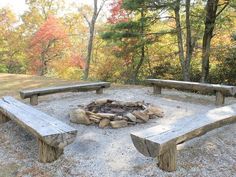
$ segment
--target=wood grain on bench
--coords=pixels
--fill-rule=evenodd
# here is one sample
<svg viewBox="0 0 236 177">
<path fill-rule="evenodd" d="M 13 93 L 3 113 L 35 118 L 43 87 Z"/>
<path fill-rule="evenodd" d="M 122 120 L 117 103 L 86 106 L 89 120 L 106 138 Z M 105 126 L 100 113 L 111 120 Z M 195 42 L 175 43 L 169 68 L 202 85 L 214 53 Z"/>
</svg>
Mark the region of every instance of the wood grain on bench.
<svg viewBox="0 0 236 177">
<path fill-rule="evenodd" d="M 0 100 L 0 112 L 1 116 L 0 119 L 0 123 L 6 122 L 6 121 L 11 119 L 27 131 L 34 135 L 38 139 L 39 143 L 39 157 L 40 161 L 45 162 L 50 162 L 56 160 L 63 152 L 64 147 L 68 145 L 74 141 L 76 137 L 77 130 L 62 122 L 42 112 L 20 102 L 11 97 L 5 97 Z M 4 119 L 1 122 L 1 117 Z"/>
<path fill-rule="evenodd" d="M 57 93 L 66 92 L 81 92 L 97 90 L 96 91 L 97 94 L 102 94 L 104 88 L 106 88 L 110 87 L 110 83 L 108 82 L 97 82 L 95 83 L 76 84 L 72 85 L 58 86 L 52 87 L 42 88 L 30 90 L 24 90 L 20 91 L 20 95 L 22 99 L 30 98 L 30 101 L 31 105 L 37 105 L 38 103 L 38 96 L 40 96 Z"/>
<path fill-rule="evenodd" d="M 232 86 L 216 84 L 211 84 L 194 82 L 180 81 L 171 80 L 153 79 L 147 79 L 146 82 L 152 85 L 153 85 L 154 93 L 155 94 L 161 94 L 161 89 L 164 88 L 173 88 L 183 90 L 202 91 L 202 92 L 215 93 L 216 95 L 216 103 L 217 105 L 221 105 L 224 104 L 225 98 L 225 96 L 234 96 L 236 93 L 236 86 Z"/>
<path fill-rule="evenodd" d="M 161 169 L 168 171 L 172 171 L 176 170 L 176 145 L 184 142 L 191 139 L 202 135 L 216 128 L 229 124 L 236 122 L 236 104 L 210 110 L 206 113 L 188 117 L 169 124 L 161 125 L 156 126 L 142 131 L 131 133 L 131 137 L 134 145 L 139 152 L 146 156 L 155 157 L 159 157 L 159 165 Z"/>
</svg>

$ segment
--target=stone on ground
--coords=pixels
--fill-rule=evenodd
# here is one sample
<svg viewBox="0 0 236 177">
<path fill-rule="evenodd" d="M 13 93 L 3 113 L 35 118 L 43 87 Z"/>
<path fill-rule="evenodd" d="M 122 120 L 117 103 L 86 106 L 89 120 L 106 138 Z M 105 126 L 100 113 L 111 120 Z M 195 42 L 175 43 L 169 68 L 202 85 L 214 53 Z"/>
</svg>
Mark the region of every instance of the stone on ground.
<svg viewBox="0 0 236 177">
<path fill-rule="evenodd" d="M 110 123 L 113 129 L 114 128 L 118 128 L 127 127 L 128 125 L 127 121 L 123 120 L 118 120 L 114 121 L 111 121 Z"/>
<path fill-rule="evenodd" d="M 70 114 L 70 121 L 73 123 L 83 124 L 87 125 L 91 124 L 91 122 L 87 115 L 86 114 L 85 110 L 78 108 L 80 109 L 77 109 L 73 110 Z"/>
<path fill-rule="evenodd" d="M 100 129 L 101 128 L 104 128 L 108 126 L 109 126 L 110 122 L 110 120 L 106 118 L 104 119 L 102 119 L 99 124 Z"/>
</svg>

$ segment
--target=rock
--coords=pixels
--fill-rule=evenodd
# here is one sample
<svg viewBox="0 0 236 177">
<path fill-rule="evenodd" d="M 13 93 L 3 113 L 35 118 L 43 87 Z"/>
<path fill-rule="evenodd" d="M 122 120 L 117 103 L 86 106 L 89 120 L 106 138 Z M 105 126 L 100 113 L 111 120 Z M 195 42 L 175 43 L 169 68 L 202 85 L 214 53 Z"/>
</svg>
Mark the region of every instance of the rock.
<svg viewBox="0 0 236 177">
<path fill-rule="evenodd" d="M 124 116 L 128 118 L 128 120 L 133 121 L 131 122 L 136 122 L 137 121 L 136 116 L 135 117 L 132 113 L 128 113 Z"/>
<path fill-rule="evenodd" d="M 109 125 L 110 124 L 110 120 L 106 118 L 104 119 L 102 119 L 99 124 L 99 127 L 102 128 L 103 128 Z"/>
<path fill-rule="evenodd" d="M 135 117 L 136 115 L 136 118 L 140 119 L 144 122 L 147 122 L 149 119 L 149 115 L 144 112 L 138 111 L 133 111 L 132 113 Z"/>
<path fill-rule="evenodd" d="M 73 110 L 70 114 L 70 121 L 73 123 L 83 124 L 88 125 L 92 123 L 89 119 L 87 115 L 86 114 L 85 110 L 78 108 L 80 109 L 77 109 Z"/>
<path fill-rule="evenodd" d="M 101 99 L 99 99 L 95 100 L 95 104 L 97 104 L 101 105 L 105 104 L 110 100 L 103 98 Z"/>
<path fill-rule="evenodd" d="M 110 123 L 113 129 L 114 128 L 119 128 L 128 126 L 128 125 L 127 121 L 123 120 L 118 120 L 114 121 L 111 121 Z"/>
<path fill-rule="evenodd" d="M 164 116 L 164 112 L 158 107 L 154 106 L 151 106 L 147 107 L 148 108 L 144 111 L 149 115 L 153 115 L 160 117 L 163 117 Z M 152 117 L 154 116 L 150 116 Z"/>
</svg>

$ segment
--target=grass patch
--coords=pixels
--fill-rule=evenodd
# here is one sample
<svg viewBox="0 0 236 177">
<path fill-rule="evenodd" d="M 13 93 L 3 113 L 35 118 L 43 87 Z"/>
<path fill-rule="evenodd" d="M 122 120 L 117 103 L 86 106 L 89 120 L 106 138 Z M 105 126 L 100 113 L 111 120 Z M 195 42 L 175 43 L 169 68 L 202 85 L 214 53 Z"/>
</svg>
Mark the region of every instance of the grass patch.
<svg viewBox="0 0 236 177">
<path fill-rule="evenodd" d="M 53 86 L 70 84 L 75 83 L 80 83 L 77 81 L 68 81 L 60 79 L 49 78 L 45 77 L 28 75 L 14 74 L 10 74 L 0 73 L 0 97 L 8 95 L 9 96 L 13 96 L 17 98 L 20 98 L 19 93 L 20 90 L 37 88 L 44 87 Z"/>
</svg>

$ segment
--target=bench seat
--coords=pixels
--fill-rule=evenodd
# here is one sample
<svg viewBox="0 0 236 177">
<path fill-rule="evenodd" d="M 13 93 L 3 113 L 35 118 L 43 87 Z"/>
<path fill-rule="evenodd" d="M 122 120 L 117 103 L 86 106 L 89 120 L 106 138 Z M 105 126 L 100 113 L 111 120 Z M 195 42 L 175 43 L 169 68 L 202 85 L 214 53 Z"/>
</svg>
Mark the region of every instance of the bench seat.
<svg viewBox="0 0 236 177">
<path fill-rule="evenodd" d="M 236 93 L 236 86 L 232 86 L 216 84 L 211 84 L 194 82 L 180 81 L 172 80 L 152 79 L 147 79 L 146 81 L 147 83 L 152 85 L 154 90 L 153 89 L 154 94 L 161 94 L 161 89 L 164 88 L 173 88 L 182 90 L 186 90 L 199 91 L 209 93 L 215 93 L 216 95 L 216 105 L 220 105 L 224 104 L 225 98 L 225 96 L 234 96 Z"/>
<path fill-rule="evenodd" d="M 173 122 L 164 125 L 160 125 L 153 127 L 137 132 L 131 133 L 131 137 L 134 145 L 139 152 L 146 156 L 151 157 L 158 157 L 159 161 L 159 167 L 164 170 L 168 171 L 172 171 L 176 170 L 176 145 L 184 142 L 191 139 L 202 135 L 216 128 L 232 123 L 236 122 L 236 104 L 227 106 L 213 109 L 204 114 L 195 115 Z"/>
<path fill-rule="evenodd" d="M 101 94 L 103 93 L 103 89 L 106 88 L 110 87 L 110 83 L 108 82 L 97 82 L 95 83 L 76 84 L 72 85 L 58 86 L 52 87 L 42 88 L 30 90 L 24 90 L 20 91 L 20 95 L 22 99 L 30 98 L 30 101 L 31 105 L 37 105 L 38 103 L 38 96 L 40 96 L 57 93 L 66 92 L 81 92 L 97 90 L 96 91 L 97 94 Z"/>
<path fill-rule="evenodd" d="M 0 101 L 0 124 L 9 121 L 7 120 L 12 120 L 22 127 L 24 129 L 29 132 L 33 135 L 38 139 L 39 147 L 39 160 L 42 162 L 51 162 L 57 159 L 63 152 L 64 147 L 72 143 L 75 139 L 77 134 L 77 130 L 62 122 L 42 112 L 20 102 L 11 97 L 3 97 Z"/>
</svg>

